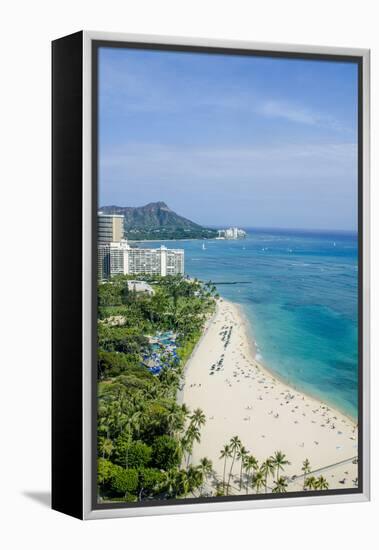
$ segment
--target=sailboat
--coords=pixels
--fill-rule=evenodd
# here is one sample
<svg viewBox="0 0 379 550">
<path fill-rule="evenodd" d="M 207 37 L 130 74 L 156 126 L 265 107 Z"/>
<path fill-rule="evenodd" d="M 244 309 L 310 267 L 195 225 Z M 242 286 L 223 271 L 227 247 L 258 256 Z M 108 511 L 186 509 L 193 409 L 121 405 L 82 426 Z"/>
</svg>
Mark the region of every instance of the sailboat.
<svg viewBox="0 0 379 550">
<path fill-rule="evenodd" d="M 201 249 L 206 250 L 205 244 L 203 242 L 202 247 L 203 248 Z"/>
</svg>

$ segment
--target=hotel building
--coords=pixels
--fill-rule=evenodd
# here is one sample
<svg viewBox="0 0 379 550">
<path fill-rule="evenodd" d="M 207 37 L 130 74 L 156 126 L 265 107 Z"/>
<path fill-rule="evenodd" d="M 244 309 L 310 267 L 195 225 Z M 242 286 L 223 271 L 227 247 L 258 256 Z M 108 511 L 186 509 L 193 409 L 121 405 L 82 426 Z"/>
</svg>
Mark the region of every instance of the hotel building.
<svg viewBox="0 0 379 550">
<path fill-rule="evenodd" d="M 224 239 L 235 240 L 243 238 L 247 237 L 246 236 L 246 232 L 243 230 L 236 227 L 229 227 L 231 228 L 220 230 L 218 230 L 218 239 Z"/>
<path fill-rule="evenodd" d="M 98 219 L 98 244 L 108 244 L 111 242 L 118 242 L 122 240 L 124 235 L 124 215 L 104 214 L 99 211 L 97 221 Z"/>
<path fill-rule="evenodd" d="M 102 239 L 98 243 L 98 280 L 105 280 L 116 275 L 124 275 L 133 274 L 140 275 L 144 274 L 165 276 L 170 275 L 184 274 L 184 249 L 170 249 L 164 246 L 157 248 L 136 248 L 129 246 L 127 240 L 120 238 L 121 231 L 117 225 L 119 223 L 117 220 L 115 230 L 114 220 L 103 221 L 104 215 L 99 214 L 98 219 L 98 226 L 102 225 Z M 112 232 L 112 237 L 120 237 L 111 241 L 108 240 Z M 108 218 L 124 218 L 121 216 L 105 216 Z M 123 227 L 123 219 L 121 221 L 121 227 Z"/>
</svg>

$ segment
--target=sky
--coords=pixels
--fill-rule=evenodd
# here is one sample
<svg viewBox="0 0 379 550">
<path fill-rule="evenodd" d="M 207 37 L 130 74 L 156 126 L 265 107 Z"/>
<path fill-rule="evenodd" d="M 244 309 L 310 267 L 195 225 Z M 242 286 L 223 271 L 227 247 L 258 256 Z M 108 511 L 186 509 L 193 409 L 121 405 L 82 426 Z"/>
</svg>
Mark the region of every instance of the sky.
<svg viewBox="0 0 379 550">
<path fill-rule="evenodd" d="M 357 65 L 345 62 L 161 51 L 100 47 L 99 56 L 99 205 L 141 206 L 150 202 L 163 201 L 177 213 L 203 225 L 226 226 L 315 229 L 357 230 Z"/>
</svg>

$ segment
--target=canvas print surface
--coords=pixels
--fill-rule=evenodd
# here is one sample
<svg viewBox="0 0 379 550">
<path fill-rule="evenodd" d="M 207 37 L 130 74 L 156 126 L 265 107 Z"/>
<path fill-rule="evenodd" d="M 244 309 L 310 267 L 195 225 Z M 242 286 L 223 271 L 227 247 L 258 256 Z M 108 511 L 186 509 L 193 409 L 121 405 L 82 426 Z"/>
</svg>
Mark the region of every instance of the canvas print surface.
<svg viewBox="0 0 379 550">
<path fill-rule="evenodd" d="M 335 491 L 353 492 L 359 486 L 359 371 L 358 66 L 351 61 L 100 46 L 98 50 L 98 99 L 97 326 L 97 502 L 102 505 L 183 502 L 228 498 L 273 498 L 285 494 L 317 495 Z"/>
</svg>

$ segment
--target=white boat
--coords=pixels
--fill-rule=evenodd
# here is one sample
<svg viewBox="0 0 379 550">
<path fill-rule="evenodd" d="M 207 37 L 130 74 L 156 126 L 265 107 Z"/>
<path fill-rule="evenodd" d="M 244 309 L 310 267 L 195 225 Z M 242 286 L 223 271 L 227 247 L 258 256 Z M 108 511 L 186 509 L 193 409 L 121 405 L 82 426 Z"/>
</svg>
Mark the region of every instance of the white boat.
<svg viewBox="0 0 379 550">
<path fill-rule="evenodd" d="M 203 242 L 202 247 L 203 248 L 201 249 L 206 250 L 205 244 Z"/>
</svg>

